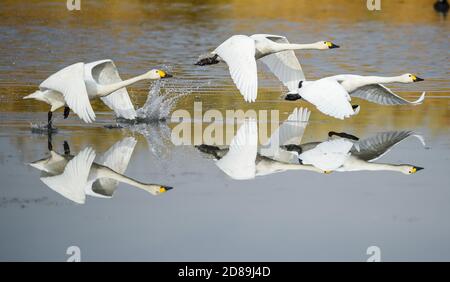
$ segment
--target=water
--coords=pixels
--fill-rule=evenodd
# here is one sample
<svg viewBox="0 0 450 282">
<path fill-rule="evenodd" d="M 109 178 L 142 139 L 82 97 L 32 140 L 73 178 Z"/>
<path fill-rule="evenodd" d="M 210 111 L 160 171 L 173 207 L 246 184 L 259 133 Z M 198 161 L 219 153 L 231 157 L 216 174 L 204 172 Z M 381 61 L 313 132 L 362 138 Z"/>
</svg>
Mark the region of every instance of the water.
<svg viewBox="0 0 450 282">
<path fill-rule="evenodd" d="M 431 9 L 434 1 L 383 1 L 382 12 L 370 12 L 358 1 L 307 1 L 269 1 L 262 7 L 259 1 L 126 1 L 82 1 L 82 12 L 67 12 L 64 1 L 3 1 L 0 13 L 0 199 L 2 234 L 0 238 L 0 260 L 67 260 L 66 250 L 70 246 L 80 246 L 83 260 L 209 260 L 230 261 L 367 260 L 366 250 L 370 246 L 379 246 L 382 260 L 450 260 L 448 213 L 450 209 L 449 173 L 450 138 L 449 22 Z M 364 140 L 389 131 L 411 131 L 424 137 L 425 146 L 414 137 L 408 137 L 376 162 L 394 164 L 406 164 L 426 168 L 412 175 L 386 171 L 335 172 L 328 174 L 300 170 L 257 176 L 249 180 L 235 180 L 218 167 L 213 159 L 192 146 L 176 146 L 170 136 L 179 123 L 170 120 L 171 111 L 187 109 L 200 131 L 193 130 L 195 146 L 202 144 L 209 123 L 201 123 L 193 109 L 194 102 L 202 102 L 202 112 L 215 108 L 222 114 L 228 145 L 238 129 L 226 127 L 226 111 L 230 109 L 256 110 L 258 114 L 278 108 L 281 123 L 298 107 L 308 107 L 312 112 L 301 142 L 325 142 L 330 131 L 345 132 Z M 56 113 L 54 124 L 59 130 L 52 137 L 53 150 L 63 155 L 65 140 L 74 156 L 88 148 L 96 152 L 95 162 L 116 143 L 132 137 L 136 142 L 124 175 L 142 182 L 166 184 L 175 188 L 157 196 L 125 184 L 119 184 L 112 198 L 87 197 L 84 205 L 77 204 L 51 189 L 40 180 L 40 172 L 27 164 L 49 156 L 47 134 L 32 134 L 30 124 L 47 120 L 47 104 L 20 99 L 33 91 L 42 80 L 63 66 L 79 61 L 88 62 L 105 58 L 113 58 L 123 78 L 128 78 L 158 67 L 170 68 L 175 78 L 154 84 L 142 82 L 129 88 L 131 99 L 148 123 L 125 123 L 116 119 L 100 101 L 93 104 L 98 117 L 94 124 L 84 124 L 74 114 L 64 121 L 61 111 Z M 335 50 L 297 52 L 308 80 L 343 73 L 394 75 L 410 72 L 427 79 L 422 83 L 392 85 L 391 89 L 411 101 L 427 90 L 424 104 L 414 107 L 386 107 L 359 101 L 361 111 L 357 117 L 342 121 L 326 117 L 302 101 L 290 103 L 279 98 L 284 91 L 279 82 L 262 65 L 258 65 L 260 86 L 257 103 L 245 104 L 233 85 L 225 65 L 203 67 L 193 66 L 199 55 L 211 50 L 232 34 L 250 34 L 258 32 L 286 35 L 293 42 L 312 42 L 329 39 L 343 47 Z M 259 115 L 258 131 L 267 126 L 271 134 L 279 126 L 277 121 Z"/>
</svg>

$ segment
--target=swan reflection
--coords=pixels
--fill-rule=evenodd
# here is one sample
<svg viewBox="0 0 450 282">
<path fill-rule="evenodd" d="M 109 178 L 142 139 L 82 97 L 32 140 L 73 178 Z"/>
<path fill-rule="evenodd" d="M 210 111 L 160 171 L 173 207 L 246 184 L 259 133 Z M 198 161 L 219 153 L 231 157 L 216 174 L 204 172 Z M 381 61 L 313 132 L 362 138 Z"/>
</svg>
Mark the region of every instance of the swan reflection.
<svg viewBox="0 0 450 282">
<path fill-rule="evenodd" d="M 424 168 L 409 164 L 401 164 L 379 163 L 374 162 L 389 152 L 395 146 L 411 136 L 417 137 L 425 147 L 425 143 L 422 136 L 418 135 L 411 131 L 391 131 L 379 133 L 371 137 L 361 140 L 357 137 L 346 133 L 329 132 L 329 140 L 321 142 L 313 142 L 300 145 L 292 144 L 282 146 L 283 149 L 297 153 L 299 163 L 304 164 L 312 165 L 317 168 L 328 172 L 335 171 L 345 172 L 346 171 L 394 171 L 406 174 L 413 174 Z"/>
<path fill-rule="evenodd" d="M 233 179 L 242 180 L 289 170 L 304 170 L 322 173 L 354 171 L 393 171 L 408 174 L 413 174 L 424 168 L 410 164 L 376 163 L 376 161 L 387 153 L 396 145 L 411 136 L 418 138 L 425 147 L 423 138 L 411 131 L 397 131 L 383 132 L 362 140 L 355 136 L 345 133 L 329 132 L 329 139 L 322 142 L 316 142 L 302 143 L 303 134 L 308 124 L 310 113 L 308 109 L 301 108 L 294 110 L 272 135 L 266 143 L 258 146 L 258 128 L 256 119 L 246 119 L 237 132 L 229 146 L 214 146 L 203 144 L 196 147 L 200 152 L 216 161 L 215 165 Z"/>
<path fill-rule="evenodd" d="M 216 166 L 232 178 L 237 180 L 252 179 L 258 176 L 266 175 L 289 170 L 305 170 L 323 173 L 324 171 L 311 165 L 305 165 L 298 162 L 297 154 L 282 148 L 280 145 L 287 144 L 300 144 L 303 134 L 308 122 L 310 114 L 309 110 L 301 108 L 293 111 L 288 118 L 271 136 L 269 140 L 262 146 L 258 146 L 258 128 L 256 119 L 246 119 L 237 132 L 229 146 L 212 146 L 203 144 L 195 147 L 200 151 L 206 154 L 216 160 Z"/>
<path fill-rule="evenodd" d="M 123 174 L 126 170 L 137 141 L 132 137 L 127 137 L 115 144 L 95 163 L 96 152 L 90 147 L 85 148 L 75 155 L 71 155 L 69 146 L 67 142 L 64 143 L 64 154 L 60 154 L 54 151 L 50 145 L 50 156 L 30 163 L 31 166 L 41 171 L 41 175 L 40 180 L 50 188 L 64 197 L 72 201 L 80 204 L 84 204 L 86 199 L 86 195 L 103 198 L 111 198 L 118 187 L 119 182 L 125 183 L 148 192 L 154 195 L 159 195 L 173 188 L 167 186 L 156 184 L 148 184 L 140 182 L 128 177 Z"/>
</svg>

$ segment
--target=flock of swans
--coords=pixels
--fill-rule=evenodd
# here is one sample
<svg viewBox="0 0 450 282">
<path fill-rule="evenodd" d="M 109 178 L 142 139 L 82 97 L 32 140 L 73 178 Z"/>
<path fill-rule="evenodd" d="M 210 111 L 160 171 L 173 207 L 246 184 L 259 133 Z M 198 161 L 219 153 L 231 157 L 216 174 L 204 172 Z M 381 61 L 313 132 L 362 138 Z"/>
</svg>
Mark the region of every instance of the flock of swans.
<svg viewBox="0 0 450 282">
<path fill-rule="evenodd" d="M 290 101 L 306 100 L 324 114 L 339 119 L 348 118 L 359 113 L 361 107 L 352 103 L 352 98 L 358 98 L 382 105 L 418 105 L 424 101 L 425 92 L 415 101 L 409 101 L 396 94 L 384 85 L 390 83 L 412 83 L 424 80 L 413 74 L 406 74 L 390 77 L 352 75 L 348 74 L 330 76 L 313 81 L 307 80 L 294 50 L 326 50 L 340 48 L 330 41 L 321 41 L 310 44 L 291 44 L 285 36 L 262 34 L 249 35 L 234 35 L 221 44 L 212 52 L 201 56 L 195 65 L 204 66 L 226 62 L 233 81 L 246 102 L 256 102 L 258 89 L 257 61 L 261 61 L 290 91 L 283 98 Z M 246 119 L 237 132 L 229 146 L 213 146 L 205 144 L 195 147 L 205 156 L 215 158 L 217 167 L 233 179 L 250 179 L 260 176 L 290 170 L 302 170 L 324 173 L 336 171 L 386 170 L 412 174 L 423 168 L 414 165 L 378 163 L 374 162 L 394 146 L 410 136 L 415 136 L 424 144 L 423 137 L 410 131 L 383 132 L 361 141 L 358 137 L 345 133 L 330 132 L 327 140 L 307 143 L 301 141 L 311 113 L 307 108 L 296 108 L 274 133 L 266 144 L 259 145 L 257 121 L 253 119 Z M 68 117 L 71 110 L 86 123 L 94 122 L 96 117 L 90 101 L 99 98 L 115 113 L 116 117 L 128 120 L 136 120 L 138 116 L 126 87 L 142 80 L 157 80 L 173 77 L 164 70 L 153 69 L 141 75 L 125 80 L 120 77 L 117 67 L 112 60 L 102 60 L 89 63 L 77 63 L 64 68 L 49 77 L 40 84 L 38 90 L 23 98 L 37 100 L 50 104 L 46 129 L 51 137 L 53 112 L 64 107 L 64 118 Z M 50 156 L 29 164 L 42 172 L 40 180 L 53 190 L 76 203 L 84 203 L 87 195 L 105 198 L 111 197 L 120 181 L 155 195 L 161 194 L 173 188 L 164 185 L 143 183 L 123 175 L 137 141 L 130 136 L 114 145 L 104 156 L 102 160 L 95 162 L 95 151 L 89 147 L 75 155 L 71 155 L 68 143 L 64 144 L 64 154 L 58 154 L 49 144 Z"/>
<path fill-rule="evenodd" d="M 340 119 L 348 118 L 360 112 L 360 106 L 351 104 L 352 96 L 382 105 L 416 105 L 422 103 L 425 97 L 425 92 L 415 101 L 409 101 L 395 94 L 383 84 L 390 83 L 412 83 L 424 80 L 413 74 L 406 74 L 390 77 L 351 75 L 346 74 L 327 77 L 313 81 L 307 81 L 294 50 L 328 50 L 340 47 L 329 41 L 321 41 L 310 44 L 291 44 L 285 36 L 262 34 L 255 34 L 250 36 L 240 35 L 234 35 L 221 44 L 211 53 L 201 56 L 196 65 L 204 66 L 225 62 L 228 66 L 231 77 L 246 102 L 256 102 L 258 89 L 257 61 L 262 61 L 288 89 L 289 93 L 285 96 L 285 100 L 293 100 L 304 99 L 313 105 L 323 114 Z M 173 76 L 162 70 L 153 69 L 146 73 L 126 80 L 122 80 L 116 66 L 112 60 L 102 60 L 90 63 L 77 63 L 64 68 L 49 77 L 39 85 L 39 90 L 23 98 L 33 99 L 48 103 L 51 107 L 48 116 L 48 129 L 52 130 L 52 120 L 53 112 L 64 107 L 64 118 L 67 118 L 71 110 L 75 113 L 85 122 L 89 123 L 95 121 L 95 114 L 90 103 L 93 99 L 100 98 L 107 106 L 113 110 L 117 117 L 133 120 L 137 117 L 136 110 L 130 99 L 126 87 L 142 80 L 158 80 Z"/>
</svg>

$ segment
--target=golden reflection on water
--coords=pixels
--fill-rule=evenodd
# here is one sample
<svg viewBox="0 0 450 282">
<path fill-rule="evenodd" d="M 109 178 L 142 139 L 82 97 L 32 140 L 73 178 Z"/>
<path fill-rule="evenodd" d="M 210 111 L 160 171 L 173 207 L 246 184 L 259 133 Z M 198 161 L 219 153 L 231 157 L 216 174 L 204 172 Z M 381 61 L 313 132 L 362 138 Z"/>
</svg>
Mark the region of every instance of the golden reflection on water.
<svg viewBox="0 0 450 282">
<path fill-rule="evenodd" d="M 258 0 L 202 1 L 161 0 L 145 1 L 82 1 L 82 10 L 78 12 L 67 12 L 64 0 L 40 1 L 23 1 L 3 0 L 0 12 L 1 37 L 8 39 L 0 41 L 0 113 L 36 113 L 44 120 L 48 105 L 33 101 L 24 101 L 20 98 L 35 90 L 40 81 L 66 64 L 78 60 L 86 61 L 110 57 L 116 60 L 123 78 L 138 74 L 153 65 L 166 64 L 171 65 L 179 79 L 175 82 L 166 82 L 168 86 L 193 92 L 178 101 L 176 109 L 187 109 L 192 115 L 194 101 L 202 101 L 204 110 L 217 109 L 224 114 L 227 109 L 280 110 L 280 122 L 296 107 L 305 106 L 312 110 L 310 134 L 323 136 L 330 130 L 351 132 L 355 134 L 362 134 L 375 129 L 406 129 L 427 128 L 432 135 L 448 134 L 450 123 L 449 77 L 450 71 L 448 64 L 449 23 L 431 9 L 435 0 L 406 1 L 398 0 L 382 1 L 382 11 L 374 12 L 368 11 L 364 1 L 296 0 L 262 1 Z M 415 99 L 423 90 L 430 90 L 424 104 L 416 107 L 381 106 L 354 99 L 363 107 L 359 116 L 344 121 L 334 120 L 319 113 L 307 103 L 282 101 L 279 97 L 284 90 L 274 78 L 261 68 L 258 103 L 246 104 L 232 84 L 225 67 L 196 69 L 191 64 L 200 53 L 205 52 L 229 35 L 239 33 L 264 32 L 287 34 L 314 40 L 337 37 L 348 44 L 337 52 L 306 52 L 301 54 L 302 63 L 309 79 L 314 79 L 327 75 L 351 72 L 386 74 L 410 71 L 423 72 L 428 79 L 424 83 L 411 85 L 393 85 L 392 89 L 408 99 Z M 75 144 L 101 144 L 96 133 L 103 124 L 93 127 L 85 127 L 75 116 L 71 123 L 83 126 L 83 136 L 73 136 Z M 138 107 L 144 104 L 147 95 L 148 83 L 139 83 L 129 88 L 130 96 Z M 96 111 L 111 112 L 97 100 L 93 105 Z M 117 138 L 116 134 L 101 128 L 104 138 Z M 421 33 L 431 37 L 425 39 L 416 37 L 414 32 L 423 27 Z M 407 38 L 408 42 L 402 42 L 398 30 Z M 0 123 L 17 124 L 7 118 Z M 363 50 L 376 43 L 375 50 Z M 429 43 L 434 51 L 433 56 L 427 49 Z M 19 121 L 21 125 L 28 126 L 28 122 Z M 396 57 L 388 57 L 394 52 Z"/>
</svg>

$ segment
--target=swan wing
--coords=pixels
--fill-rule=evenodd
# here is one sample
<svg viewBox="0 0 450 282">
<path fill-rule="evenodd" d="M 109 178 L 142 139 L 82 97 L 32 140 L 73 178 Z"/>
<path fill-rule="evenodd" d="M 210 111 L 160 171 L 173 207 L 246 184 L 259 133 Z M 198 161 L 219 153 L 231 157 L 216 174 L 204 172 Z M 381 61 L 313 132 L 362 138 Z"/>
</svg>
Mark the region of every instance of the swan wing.
<svg viewBox="0 0 450 282">
<path fill-rule="evenodd" d="M 131 137 L 128 137 L 116 143 L 100 158 L 99 163 L 111 169 L 120 174 L 123 174 L 126 170 L 137 142 L 135 138 Z M 103 196 L 111 197 L 116 189 L 118 185 L 118 181 L 108 178 L 103 178 L 98 179 L 93 183 L 91 187 L 93 194 L 99 194 Z"/>
<path fill-rule="evenodd" d="M 295 108 L 289 116 L 275 131 L 271 136 L 267 143 L 263 145 L 260 150 L 260 154 L 278 161 L 290 163 L 298 163 L 298 154 L 294 152 L 284 150 L 279 147 L 283 145 L 292 145 L 290 144 L 300 145 L 306 127 L 311 113 L 307 108 Z"/>
<path fill-rule="evenodd" d="M 424 101 L 425 95 L 424 91 L 421 96 L 415 101 L 409 101 L 399 96 L 393 92 L 388 88 L 381 84 L 372 84 L 370 85 L 363 86 L 351 92 L 350 94 L 352 97 L 356 97 L 375 103 L 383 105 L 416 105 L 420 104 Z"/>
<path fill-rule="evenodd" d="M 312 104 L 315 105 L 318 110 L 327 115 L 340 119 L 348 118 L 355 113 L 350 102 L 351 98 L 345 90 L 336 80 L 324 78 L 313 82 L 305 83 L 303 87 L 299 89 L 298 93 L 303 98 Z"/>
<path fill-rule="evenodd" d="M 293 50 L 288 50 L 268 55 L 259 59 L 259 60 L 263 62 L 278 79 L 288 88 L 290 92 L 296 92 L 298 88 L 299 81 L 304 81 L 305 79 L 304 73 L 296 55 Z M 271 35 L 262 35 L 267 39 L 273 41 L 277 43 L 290 44 L 287 38 L 283 36 Z"/>
<path fill-rule="evenodd" d="M 300 154 L 299 158 L 303 164 L 313 165 L 315 167 L 325 171 L 330 171 L 335 170 L 342 166 L 347 159 L 350 155 L 350 151 L 353 146 L 353 142 L 343 139 L 335 139 L 322 142 L 312 149 L 306 151 Z"/>
<path fill-rule="evenodd" d="M 243 96 L 246 102 L 256 102 L 258 85 L 257 74 L 257 67 L 255 59 L 255 44 L 254 40 L 247 36 L 241 35 L 236 35 L 231 37 L 219 46 L 214 52 L 219 55 L 221 59 L 227 63 L 231 77 L 237 87 Z"/>
<path fill-rule="evenodd" d="M 232 178 L 240 180 L 247 179 L 251 179 L 255 177 L 256 169 L 255 163 L 257 154 L 257 146 L 258 138 L 257 123 L 255 119 L 249 119 L 244 121 L 244 122 L 239 129 L 236 135 L 231 142 L 228 153 L 215 163 L 223 171 Z"/>
<path fill-rule="evenodd" d="M 117 117 L 128 119 L 135 119 L 137 115 L 134 106 L 131 101 L 127 89 L 124 87 L 108 95 L 100 98 L 110 109 L 114 111 Z M 96 82 L 103 85 L 108 84 L 116 83 L 122 81 L 116 66 L 112 60 L 105 60 L 96 62 L 95 61 L 96 65 L 92 69 L 92 75 Z"/>
<path fill-rule="evenodd" d="M 84 63 L 77 63 L 63 69 L 52 75 L 40 84 L 40 88 L 49 89 L 62 93 L 66 103 L 81 119 L 87 123 L 92 123 L 95 119 L 95 114 L 90 103 L 84 79 Z"/>
<path fill-rule="evenodd" d="M 424 146 L 425 146 L 423 139 L 420 135 L 416 135 L 413 131 L 391 131 L 379 133 L 372 137 L 355 142 L 355 146 L 352 150 L 352 155 L 360 159 L 367 161 L 374 161 L 380 158 L 392 149 L 396 145 L 400 143 L 407 138 L 412 135 L 417 137 Z"/>
<path fill-rule="evenodd" d="M 84 189 L 86 185 L 91 167 L 95 157 L 95 152 L 91 147 L 87 147 L 68 162 L 62 174 L 55 176 L 45 177 L 41 177 L 40 180 L 53 190 L 71 201 L 81 204 L 85 203 L 85 194 Z"/>
</svg>

